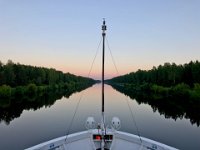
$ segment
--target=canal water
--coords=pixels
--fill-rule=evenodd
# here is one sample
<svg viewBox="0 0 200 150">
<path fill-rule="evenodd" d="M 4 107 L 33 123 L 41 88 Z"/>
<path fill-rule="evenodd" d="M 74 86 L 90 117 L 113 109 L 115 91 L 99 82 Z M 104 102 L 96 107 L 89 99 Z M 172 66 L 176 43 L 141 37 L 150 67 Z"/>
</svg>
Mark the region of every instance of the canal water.
<svg viewBox="0 0 200 150">
<path fill-rule="evenodd" d="M 38 108 L 36 107 L 25 109 L 17 115 L 11 116 L 11 119 L 6 117 L 4 113 L 4 119 L 0 118 L 0 149 L 5 150 L 18 150 L 27 148 L 45 141 L 72 133 L 85 130 L 85 122 L 88 116 L 93 116 L 96 122 L 100 122 L 101 112 L 101 84 L 96 84 L 89 88 L 77 93 L 73 93 L 69 98 L 63 97 L 50 104 Z M 200 150 L 200 127 L 196 124 L 191 124 L 190 119 L 182 118 L 178 118 L 175 120 L 170 117 L 166 118 L 165 115 L 153 110 L 151 106 L 147 104 L 138 104 L 136 100 L 132 99 L 125 95 L 117 91 L 108 85 L 105 85 L 105 108 L 106 124 L 110 125 L 112 117 L 116 116 L 120 118 L 121 122 L 121 126 L 120 130 L 138 135 L 138 131 L 141 136 L 149 138 L 183 150 Z M 72 122 L 72 120 L 76 107 L 79 102 L 79 106 Z M 128 106 L 130 104 L 131 112 Z M 15 108 L 16 111 L 18 108 Z"/>
</svg>

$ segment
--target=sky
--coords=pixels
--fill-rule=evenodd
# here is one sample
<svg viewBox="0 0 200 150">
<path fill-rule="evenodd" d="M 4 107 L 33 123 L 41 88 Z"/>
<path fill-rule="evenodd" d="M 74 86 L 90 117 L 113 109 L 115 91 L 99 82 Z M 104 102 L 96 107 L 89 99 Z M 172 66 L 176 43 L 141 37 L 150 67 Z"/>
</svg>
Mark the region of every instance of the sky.
<svg viewBox="0 0 200 150">
<path fill-rule="evenodd" d="M 148 70 L 155 66 L 162 65 L 166 62 L 180 64 L 184 64 L 190 61 L 200 60 L 200 0 L 0 0 L 0 61 L 5 64 L 9 59 L 16 63 L 29 65 L 46 67 L 87 77 L 96 52 L 98 52 L 91 72 L 89 77 L 97 79 L 101 79 L 101 47 L 97 49 L 102 37 L 101 32 L 102 18 L 106 18 L 107 29 L 106 34 L 107 41 L 106 48 L 106 71 L 106 78 L 112 78 L 112 77 L 136 71 L 139 69 Z M 109 47 L 115 60 L 118 71 L 117 73 L 110 54 Z"/>
</svg>

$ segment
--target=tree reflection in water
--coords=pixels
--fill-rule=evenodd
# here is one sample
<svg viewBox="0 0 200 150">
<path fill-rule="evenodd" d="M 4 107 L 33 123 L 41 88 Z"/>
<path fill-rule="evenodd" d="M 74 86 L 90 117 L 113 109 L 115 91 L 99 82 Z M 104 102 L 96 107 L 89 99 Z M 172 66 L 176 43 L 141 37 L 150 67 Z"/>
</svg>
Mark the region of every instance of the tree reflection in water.
<svg viewBox="0 0 200 150">
<path fill-rule="evenodd" d="M 183 118 L 190 119 L 191 124 L 196 124 L 199 128 L 200 122 L 200 101 L 192 101 L 185 97 L 181 96 L 164 96 L 158 95 L 148 92 L 143 92 L 130 90 L 126 90 L 123 86 L 113 85 L 111 85 L 114 89 L 135 100 L 140 104 L 142 103 L 149 104 L 152 108 L 154 112 L 158 111 L 160 114 L 165 116 L 165 118 L 172 118 L 175 120 L 179 118 L 181 119 Z"/>
<path fill-rule="evenodd" d="M 79 92 L 93 85 L 86 85 L 88 86 L 77 87 L 73 89 L 69 90 L 64 89 L 54 90 L 50 90 L 34 95 L 29 96 L 25 95 L 22 96 L 12 97 L 9 99 L 0 99 L 0 122 L 4 121 L 8 126 L 12 120 L 19 117 L 22 114 L 23 110 L 34 110 L 34 111 L 42 107 L 48 107 L 52 106 L 55 102 L 63 97 L 69 98 L 69 96 L 76 92 Z"/>
</svg>

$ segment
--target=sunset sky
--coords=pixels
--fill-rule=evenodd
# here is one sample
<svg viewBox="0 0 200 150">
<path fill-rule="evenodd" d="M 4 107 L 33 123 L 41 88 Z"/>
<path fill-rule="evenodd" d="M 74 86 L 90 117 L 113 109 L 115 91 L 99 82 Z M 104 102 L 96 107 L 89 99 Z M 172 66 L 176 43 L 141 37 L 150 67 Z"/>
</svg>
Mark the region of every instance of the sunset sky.
<svg viewBox="0 0 200 150">
<path fill-rule="evenodd" d="M 181 64 L 187 63 L 190 61 L 200 60 L 200 0 L 0 0 L 0 60 L 5 64 L 9 58 L 16 63 L 18 62 L 22 64 L 52 68 L 65 72 L 69 72 L 78 75 L 87 76 L 101 38 L 101 32 L 102 18 L 106 18 L 107 28 L 107 38 L 120 75 L 135 71 L 139 69 L 150 69 L 154 66 L 157 66 L 166 62 Z M 110 78 L 118 75 L 115 70 L 110 54 L 106 45 L 106 78 Z M 100 48 L 90 77 L 100 79 L 101 63 L 101 48 Z"/>
</svg>

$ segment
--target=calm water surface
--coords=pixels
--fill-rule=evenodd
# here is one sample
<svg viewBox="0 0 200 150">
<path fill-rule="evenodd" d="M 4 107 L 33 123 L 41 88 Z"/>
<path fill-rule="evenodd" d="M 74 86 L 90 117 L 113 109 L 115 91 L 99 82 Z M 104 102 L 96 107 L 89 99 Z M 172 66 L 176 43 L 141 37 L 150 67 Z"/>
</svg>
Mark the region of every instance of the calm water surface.
<svg viewBox="0 0 200 150">
<path fill-rule="evenodd" d="M 85 130 L 84 124 L 87 117 L 92 116 L 95 118 L 96 122 L 100 122 L 101 108 L 101 86 L 98 84 L 79 93 L 75 93 L 68 98 L 64 97 L 56 101 L 53 105 L 35 110 L 24 110 L 21 115 L 13 120 L 8 125 L 3 121 L 0 122 L 0 149 L 5 150 L 18 150 L 26 148 L 57 137 L 65 135 L 68 131 L 69 125 L 72 119 L 73 114 L 80 97 L 82 96 L 79 106 L 79 108 L 74 119 L 72 126 L 68 133 L 72 133 Z M 133 121 L 132 122 L 131 114 L 128 107 L 127 102 L 129 103 L 133 112 L 139 131 L 142 136 L 170 145 L 183 150 L 200 150 L 200 128 L 196 124 L 192 125 L 189 119 L 184 118 L 175 120 L 167 118 L 157 112 L 153 112 L 152 108 L 147 104 L 139 104 L 135 101 L 113 89 L 111 86 L 105 85 L 105 103 L 106 121 L 109 125 L 113 116 L 118 116 L 121 121 L 121 131 L 131 132 L 129 133 L 137 134 L 136 128 Z"/>
</svg>

